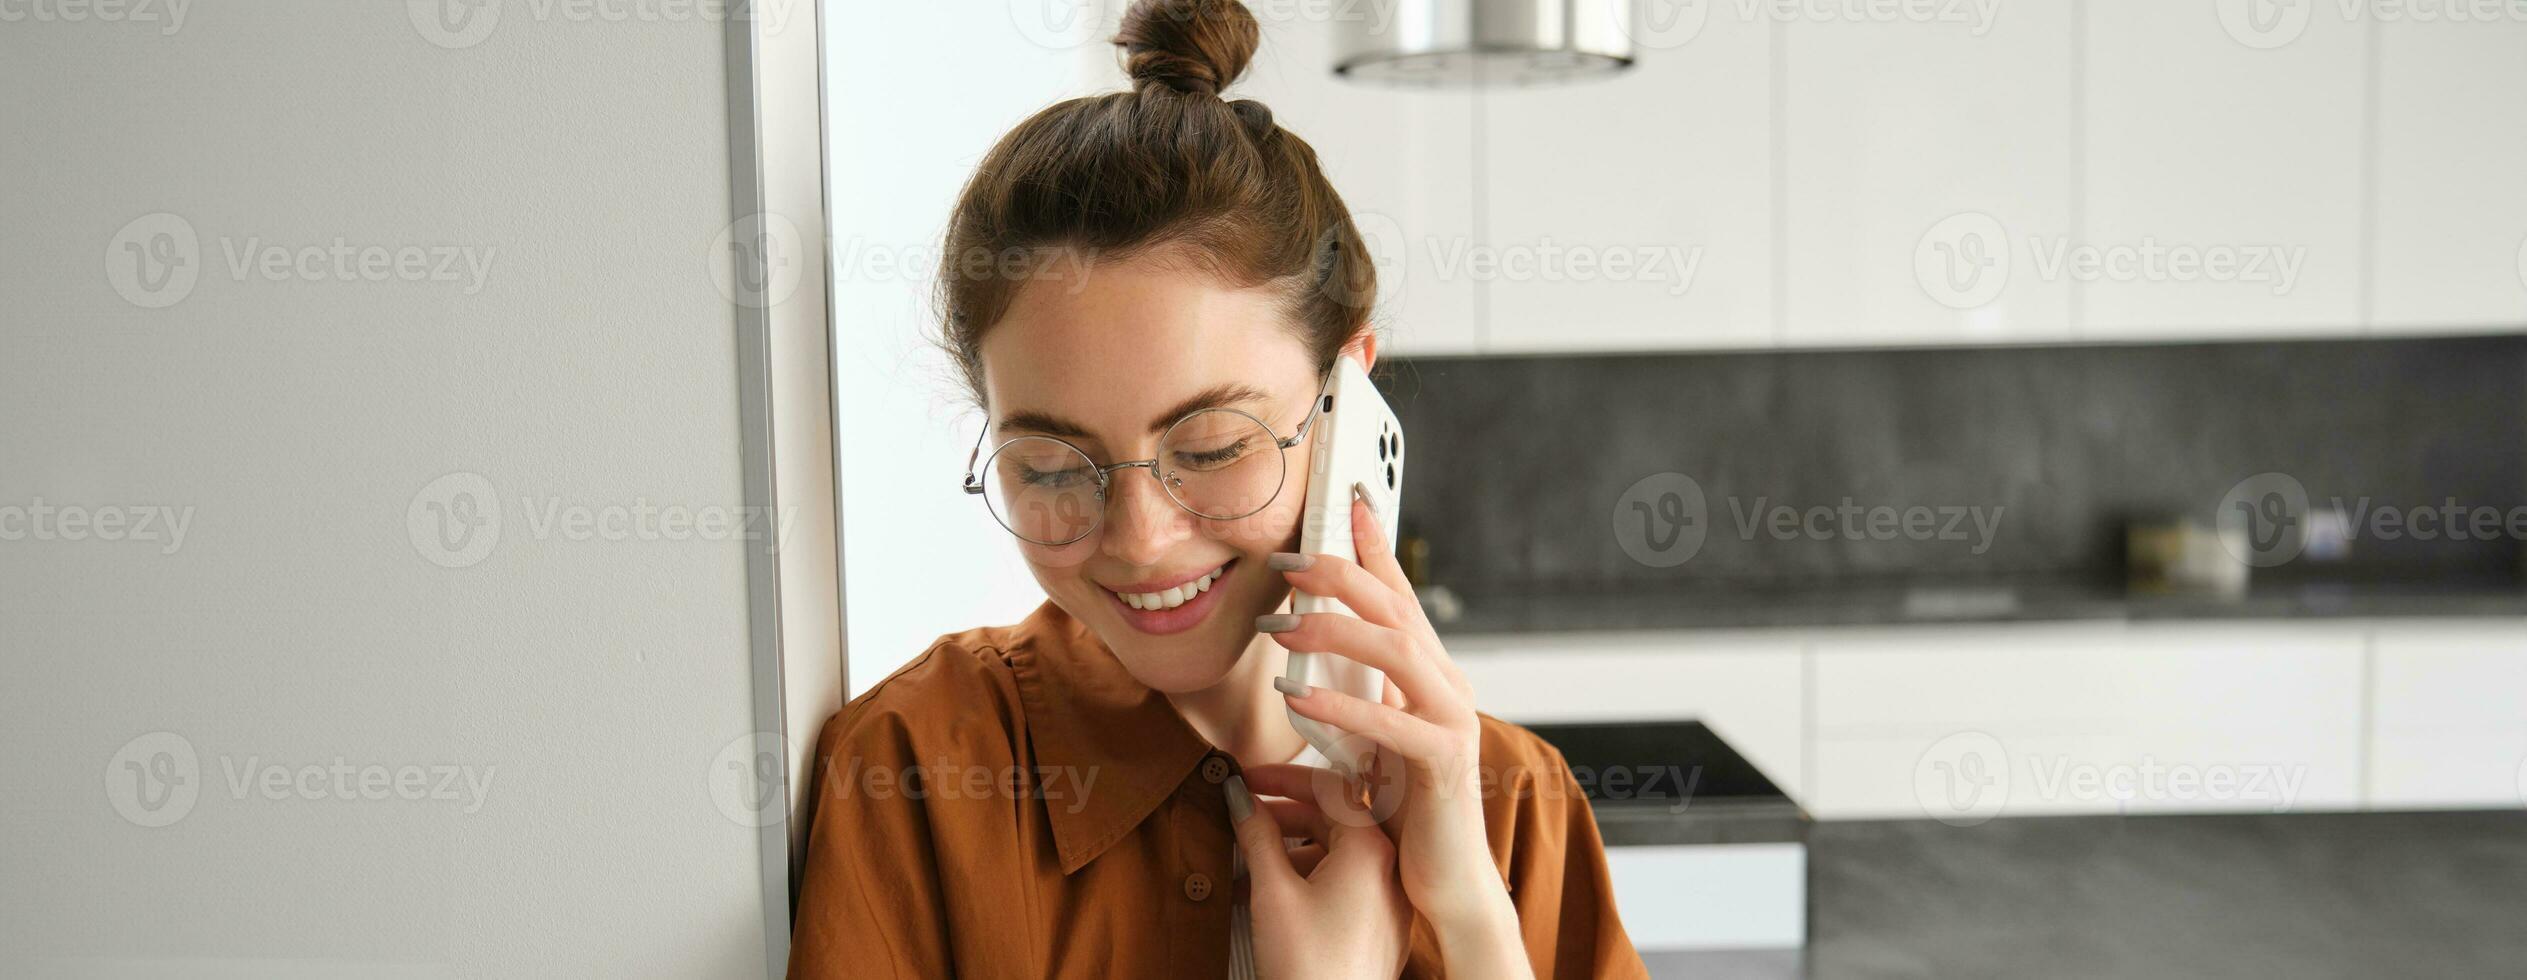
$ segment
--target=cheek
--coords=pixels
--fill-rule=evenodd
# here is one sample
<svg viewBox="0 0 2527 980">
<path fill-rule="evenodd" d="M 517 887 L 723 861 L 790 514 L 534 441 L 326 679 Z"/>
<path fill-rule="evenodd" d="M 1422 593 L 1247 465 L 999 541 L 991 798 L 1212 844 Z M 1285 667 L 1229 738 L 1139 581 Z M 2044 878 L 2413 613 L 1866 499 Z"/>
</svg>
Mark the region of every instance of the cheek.
<svg viewBox="0 0 2527 980">
<path fill-rule="evenodd" d="M 1096 551 L 1096 536 L 1092 535 L 1081 541 L 1061 546 L 1045 546 L 1021 541 L 1017 542 L 1022 556 L 1037 573 L 1040 579 L 1049 575 L 1063 575 L 1088 561 Z"/>
<path fill-rule="evenodd" d="M 1273 551 L 1295 549 L 1305 509 L 1304 482 L 1295 482 L 1257 514 L 1234 521 L 1209 522 L 1209 536 L 1242 552 L 1258 554 Z"/>
</svg>

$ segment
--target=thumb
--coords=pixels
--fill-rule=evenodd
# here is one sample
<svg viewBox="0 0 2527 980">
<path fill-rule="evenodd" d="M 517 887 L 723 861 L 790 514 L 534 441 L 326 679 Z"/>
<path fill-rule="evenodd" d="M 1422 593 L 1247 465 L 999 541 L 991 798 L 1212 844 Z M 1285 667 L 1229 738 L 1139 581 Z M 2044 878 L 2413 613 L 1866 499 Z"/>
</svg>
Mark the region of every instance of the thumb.
<svg viewBox="0 0 2527 980">
<path fill-rule="evenodd" d="M 1284 888 L 1299 884 L 1300 879 L 1283 844 L 1279 825 L 1268 810 L 1258 805 L 1241 776 L 1232 774 L 1223 783 L 1232 819 L 1237 845 L 1243 853 L 1252 885 L 1256 888 Z"/>
</svg>

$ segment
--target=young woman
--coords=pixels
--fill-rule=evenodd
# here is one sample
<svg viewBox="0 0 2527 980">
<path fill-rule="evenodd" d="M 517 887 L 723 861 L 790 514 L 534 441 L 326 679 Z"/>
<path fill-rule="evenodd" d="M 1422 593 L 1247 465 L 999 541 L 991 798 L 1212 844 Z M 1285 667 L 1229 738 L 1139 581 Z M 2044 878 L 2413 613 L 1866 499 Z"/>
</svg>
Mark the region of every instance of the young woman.
<svg viewBox="0 0 2527 980">
<path fill-rule="evenodd" d="M 966 486 L 1016 540 L 1048 600 L 1020 624 L 954 633 L 852 702 L 821 733 L 792 977 L 1644 977 L 1611 905 L 1604 855 L 1586 802 L 1555 751 L 1528 732 L 1481 713 L 1384 542 L 1380 515 L 1352 500 L 1358 562 L 1296 551 L 1319 394 L 1338 356 L 1374 363 L 1373 271 L 1349 215 L 1307 146 L 1258 102 L 1221 97 L 1255 51 L 1258 24 L 1235 0 L 1139 0 L 1118 33 L 1133 90 L 1052 105 L 1004 136 L 973 175 L 953 213 L 940 277 L 946 343 L 988 418 Z M 1288 649 L 1331 651 L 1386 671 L 1385 703 L 1278 684 Z M 1378 747 L 1375 788 L 1333 776 L 1288 722 L 1285 709 L 1332 724 Z M 1288 614 L 1292 588 L 1338 598 L 1360 616 Z"/>
</svg>

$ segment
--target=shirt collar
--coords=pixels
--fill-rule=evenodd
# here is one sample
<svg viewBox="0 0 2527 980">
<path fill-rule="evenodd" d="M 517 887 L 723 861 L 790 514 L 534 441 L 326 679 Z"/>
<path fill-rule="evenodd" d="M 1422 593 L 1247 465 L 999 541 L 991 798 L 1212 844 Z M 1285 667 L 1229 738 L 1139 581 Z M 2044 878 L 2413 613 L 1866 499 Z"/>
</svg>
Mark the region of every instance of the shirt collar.
<svg viewBox="0 0 2527 980">
<path fill-rule="evenodd" d="M 1014 673 L 1038 767 L 1057 767 L 1066 785 L 1079 786 L 1093 775 L 1081 800 L 1044 801 L 1063 873 L 1073 873 L 1131 831 L 1187 779 L 1211 748 L 1162 694 L 1136 680 L 1091 629 L 1048 599 L 1021 623 L 1005 656 Z"/>
</svg>

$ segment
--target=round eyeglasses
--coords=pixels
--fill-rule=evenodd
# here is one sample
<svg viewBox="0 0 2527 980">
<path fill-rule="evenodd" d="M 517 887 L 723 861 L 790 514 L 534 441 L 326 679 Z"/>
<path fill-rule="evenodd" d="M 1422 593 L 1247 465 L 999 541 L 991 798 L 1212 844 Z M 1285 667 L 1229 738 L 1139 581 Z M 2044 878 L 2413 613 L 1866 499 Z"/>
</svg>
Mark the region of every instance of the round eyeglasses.
<svg viewBox="0 0 2527 980">
<path fill-rule="evenodd" d="M 1167 427 L 1159 439 L 1155 457 L 1100 465 L 1075 445 L 1056 437 L 1031 435 L 1009 439 L 984 456 L 980 434 L 963 482 L 965 493 L 983 496 L 995 520 L 1020 539 L 1043 546 L 1067 545 L 1088 537 L 1101 525 L 1113 472 L 1129 468 L 1146 468 L 1177 507 L 1206 520 L 1236 520 L 1259 513 L 1278 496 L 1287 475 L 1286 449 L 1303 440 L 1328 399 L 1322 388 L 1292 435 L 1281 439 L 1259 418 L 1235 408 L 1215 407 L 1192 411 Z"/>
</svg>

